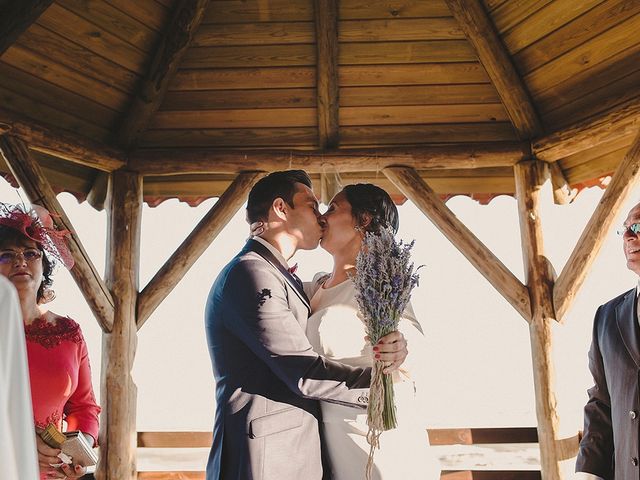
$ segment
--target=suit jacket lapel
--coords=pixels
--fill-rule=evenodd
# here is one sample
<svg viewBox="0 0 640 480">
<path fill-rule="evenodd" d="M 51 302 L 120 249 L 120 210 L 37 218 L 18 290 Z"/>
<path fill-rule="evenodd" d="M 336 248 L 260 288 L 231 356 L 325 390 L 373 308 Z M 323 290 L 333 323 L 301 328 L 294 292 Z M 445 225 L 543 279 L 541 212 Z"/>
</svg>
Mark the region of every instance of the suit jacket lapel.
<svg viewBox="0 0 640 480">
<path fill-rule="evenodd" d="M 294 289 L 309 311 L 311 311 L 310 303 L 308 298 L 304 291 L 294 277 L 269 250 L 269 249 L 260 243 L 253 240 L 249 240 L 245 248 L 245 251 L 253 251 L 262 257 L 279 271 L 285 279 Z"/>
<path fill-rule="evenodd" d="M 632 289 L 625 297 L 616 309 L 616 319 L 619 331 L 626 348 L 639 369 L 640 367 L 640 327 L 638 326 L 637 307 L 636 290 Z"/>
</svg>

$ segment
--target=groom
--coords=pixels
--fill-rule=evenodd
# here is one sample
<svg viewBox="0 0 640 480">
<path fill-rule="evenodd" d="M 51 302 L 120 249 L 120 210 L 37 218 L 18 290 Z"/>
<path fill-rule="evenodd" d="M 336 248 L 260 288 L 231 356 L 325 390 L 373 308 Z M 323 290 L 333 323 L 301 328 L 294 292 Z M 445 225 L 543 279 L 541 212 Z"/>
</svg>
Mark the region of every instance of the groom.
<svg viewBox="0 0 640 480">
<path fill-rule="evenodd" d="M 251 223 L 260 220 L 269 227 L 263 237 L 249 240 L 242 251 L 223 269 L 213 284 L 207 302 L 205 316 L 207 338 L 216 382 L 216 411 L 212 446 L 207 467 L 207 480 L 328 480 L 331 472 L 323 466 L 319 400 L 367 407 L 370 369 L 354 368 L 323 358 L 313 351 L 305 335 L 310 306 L 299 279 L 289 271 L 287 261 L 299 249 L 315 249 L 322 235 L 317 199 L 313 193 L 310 177 L 302 170 L 273 172 L 257 182 L 249 194 L 246 219 Z M 406 341 L 396 333 L 384 338 L 379 348 L 382 360 L 402 362 L 406 356 Z"/>
</svg>

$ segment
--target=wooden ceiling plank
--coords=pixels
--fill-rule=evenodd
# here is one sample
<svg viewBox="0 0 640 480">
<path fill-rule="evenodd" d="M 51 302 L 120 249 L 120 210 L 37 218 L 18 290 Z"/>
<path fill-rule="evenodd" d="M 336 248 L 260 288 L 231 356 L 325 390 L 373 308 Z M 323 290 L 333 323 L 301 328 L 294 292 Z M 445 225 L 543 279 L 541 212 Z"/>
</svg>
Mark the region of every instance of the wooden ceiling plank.
<svg viewBox="0 0 640 480">
<path fill-rule="evenodd" d="M 634 189 L 640 178 L 640 132 L 639 132 L 627 154 L 616 170 L 602 197 L 590 219 L 583 231 L 572 253 L 556 282 L 553 295 L 556 318 L 560 321 L 571 306 L 602 246 L 611 227 L 616 219 L 620 209 Z"/>
<path fill-rule="evenodd" d="M 579 82 L 587 86 L 591 78 L 601 72 L 609 71 L 617 63 L 640 51 L 640 42 L 636 34 L 640 25 L 640 12 L 611 28 L 600 35 L 577 46 L 573 49 L 549 62 L 523 77 L 533 97 L 545 96 L 545 92 L 565 82 Z"/>
<path fill-rule="evenodd" d="M 108 289 L 92 263 L 79 238 L 72 224 L 59 203 L 53 190 L 38 165 L 29 152 L 27 145 L 23 140 L 11 135 L 2 135 L 0 139 L 0 150 L 12 173 L 32 203 L 45 207 L 52 215 L 52 219 L 58 228 L 72 232 L 68 245 L 75 263 L 70 272 L 101 327 L 103 331 L 110 332 L 113 325 L 114 302 Z"/>
<path fill-rule="evenodd" d="M 599 35 L 640 11 L 640 3 L 635 0 L 613 0 L 600 3 L 595 7 L 554 31 L 525 47 L 514 55 L 514 60 L 523 74 L 527 74 L 554 59 L 568 52 L 579 45 Z M 539 29 L 540 23 L 536 23 L 535 27 Z M 562 3 L 562 7 L 566 8 L 567 4 Z M 574 6 L 571 2 L 568 6 Z"/>
<path fill-rule="evenodd" d="M 613 142 L 636 132 L 640 119 L 640 98 L 635 98 L 620 105 L 615 109 L 609 111 L 595 118 L 584 121 L 536 140 L 532 142 L 532 150 L 536 157 L 547 162 L 553 162 L 579 152 L 606 142 Z"/>
<path fill-rule="evenodd" d="M 338 0 L 314 0 L 314 12 L 316 31 L 316 44 L 317 52 L 316 56 L 317 102 L 318 145 L 321 150 L 338 148 L 339 144 L 339 103 L 338 62 L 339 48 L 338 39 Z"/>
<path fill-rule="evenodd" d="M 251 151 L 174 150 L 153 151 L 149 152 L 141 151 L 132 155 L 129 161 L 129 168 L 135 169 L 144 175 L 161 175 L 199 173 L 239 173 L 243 171 L 270 171 L 279 170 L 286 166 L 290 168 L 301 168 L 311 173 L 321 173 L 329 164 L 339 172 L 377 171 L 389 165 L 404 165 L 418 169 L 435 168 L 441 169 L 454 168 L 474 168 L 512 166 L 526 154 L 526 145 L 519 143 L 506 143 L 501 144 L 434 146 L 415 148 L 360 149 L 349 149 L 333 151 L 316 151 L 312 152 L 255 150 Z"/>
<path fill-rule="evenodd" d="M 545 37 L 576 18 L 593 8 L 602 3 L 605 0 L 575 0 L 571 2 L 552 2 L 531 15 L 508 31 L 502 37 L 504 44 L 513 57 L 524 48 Z"/>
<path fill-rule="evenodd" d="M 449 7 L 476 51 L 481 62 L 495 87 L 516 130 L 522 139 L 530 139 L 542 133 L 542 126 L 525 85 L 517 72 L 505 47 L 499 37 L 490 19 L 479 0 L 446 0 Z"/>
<path fill-rule="evenodd" d="M 70 132 L 48 127 L 19 115 L 0 108 L 0 125 L 8 126 L 11 134 L 19 138 L 28 144 L 31 149 L 43 152 L 76 163 L 103 171 L 110 172 L 121 167 L 126 164 L 126 157 L 122 151 L 79 136 Z"/>
<path fill-rule="evenodd" d="M 116 140 L 119 145 L 125 148 L 132 148 L 139 139 L 141 134 L 147 128 L 152 117 L 161 104 L 168 87 L 176 72 L 182 58 L 189 47 L 202 19 L 210 0 L 181 0 L 170 18 L 170 22 L 154 55 L 149 68 L 138 90 L 133 99 L 116 135 Z"/>
<path fill-rule="evenodd" d="M 53 0 L 19 0 L 21 1 L 6 2 L 4 6 L 0 9 L 0 56 L 17 41 L 20 35 L 30 27 L 49 7 L 53 2 Z"/>
<path fill-rule="evenodd" d="M 243 204 L 251 188 L 265 173 L 251 172 L 240 174 L 184 241 L 139 294 L 137 308 L 137 326 L 139 330 L 156 308 L 168 295 L 223 229 Z"/>
<path fill-rule="evenodd" d="M 522 316 L 528 323 L 531 319 L 531 309 L 529 293 L 527 288 L 456 216 L 444 203 L 439 197 L 412 168 L 397 166 L 391 166 L 383 169 L 383 173 L 397 186 L 404 195 L 414 203 L 448 239 L 472 264 L 489 282 Z"/>
</svg>

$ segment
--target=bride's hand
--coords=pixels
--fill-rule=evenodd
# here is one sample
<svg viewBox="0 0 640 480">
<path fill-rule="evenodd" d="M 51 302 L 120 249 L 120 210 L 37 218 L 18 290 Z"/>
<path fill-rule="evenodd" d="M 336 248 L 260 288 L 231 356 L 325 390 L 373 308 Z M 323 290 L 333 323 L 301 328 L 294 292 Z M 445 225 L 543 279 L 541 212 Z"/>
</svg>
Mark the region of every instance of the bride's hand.
<svg viewBox="0 0 640 480">
<path fill-rule="evenodd" d="M 399 369 L 399 368 L 405 361 L 408 354 L 407 342 L 403 334 L 399 331 L 395 331 L 381 338 L 379 342 L 373 346 L 373 352 L 375 360 L 379 360 L 385 362 L 384 374 L 389 374 Z M 370 340 L 367 336 L 366 341 Z"/>
<path fill-rule="evenodd" d="M 266 227 L 264 223 L 262 221 L 258 221 L 253 223 L 250 225 L 250 237 L 254 237 L 260 235 L 266 231 Z"/>
</svg>

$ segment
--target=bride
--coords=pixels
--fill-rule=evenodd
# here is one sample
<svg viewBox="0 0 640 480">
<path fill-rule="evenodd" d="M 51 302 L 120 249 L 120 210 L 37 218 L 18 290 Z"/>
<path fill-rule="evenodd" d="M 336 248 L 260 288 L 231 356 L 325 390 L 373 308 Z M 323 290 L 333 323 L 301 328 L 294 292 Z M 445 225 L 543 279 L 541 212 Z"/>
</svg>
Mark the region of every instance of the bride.
<svg viewBox="0 0 640 480">
<path fill-rule="evenodd" d="M 312 282 L 305 283 L 305 290 L 311 301 L 311 311 L 306 334 L 315 351 L 325 357 L 350 365 L 363 367 L 372 365 L 376 348 L 365 342 L 365 327 L 356 302 L 354 286 L 349 277 L 355 269 L 356 258 L 366 232 L 378 232 L 381 227 L 390 226 L 397 232 L 399 220 L 396 206 L 384 190 L 372 184 L 348 185 L 332 199 L 326 212 L 322 217 L 323 231 L 321 247 L 332 255 L 334 264 L 331 273 L 317 273 Z M 376 480 L 437 480 L 441 477 L 438 461 L 430 450 L 425 425 L 421 421 L 415 395 L 418 388 L 410 373 L 413 367 L 419 368 L 420 348 L 424 349 L 424 335 L 410 304 L 401 319 L 399 328 L 410 346 L 408 356 L 400 371 L 393 372 L 398 422 L 398 428 L 383 433 L 380 438 L 380 449 L 375 451 L 372 478 Z M 334 480 L 351 480 L 364 477 L 370 447 L 367 441 L 366 411 L 356 408 L 322 401 L 323 433 Z"/>
</svg>

